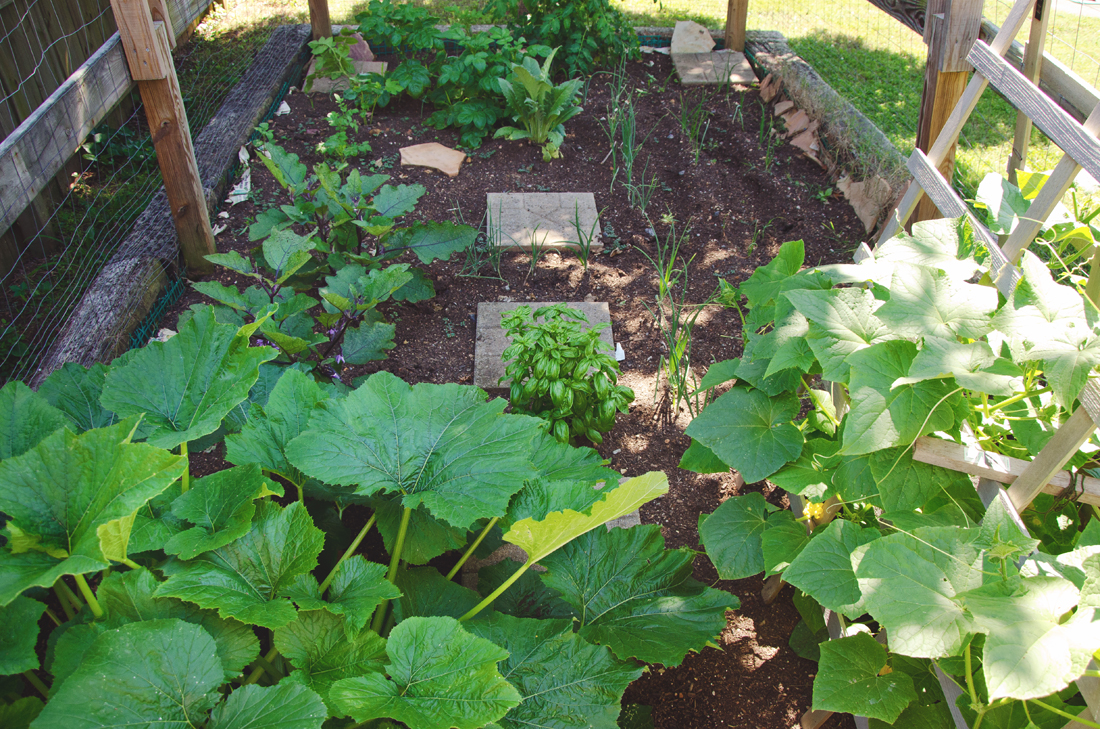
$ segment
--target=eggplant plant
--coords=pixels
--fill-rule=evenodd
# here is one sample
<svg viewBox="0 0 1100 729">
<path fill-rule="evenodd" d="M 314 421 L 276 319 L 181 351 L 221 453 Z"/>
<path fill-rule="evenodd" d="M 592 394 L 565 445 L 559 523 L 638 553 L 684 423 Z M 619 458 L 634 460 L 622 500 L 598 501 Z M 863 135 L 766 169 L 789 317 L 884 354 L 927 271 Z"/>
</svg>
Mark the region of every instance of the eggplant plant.
<svg viewBox="0 0 1100 729">
<path fill-rule="evenodd" d="M 666 550 L 657 525 L 607 531 L 604 524 L 667 492 L 665 475 L 655 472 L 624 481 L 591 450 L 558 443 L 532 417 L 504 413 L 506 403 L 468 385 L 407 384 L 382 371 L 346 395 L 299 369 L 282 368 L 274 379 L 266 374 L 274 349 L 247 346 L 256 324 L 239 329 L 219 322 L 210 308 L 198 311 L 176 337 L 88 371 L 75 364 L 50 376 L 42 394 L 13 382 L 0 390 L 0 509 L 6 517 L 0 554 L 0 626 L 0 676 L 23 697 L 0 705 L 4 728 L 166 726 L 223 729 L 276 725 L 293 729 L 341 728 L 378 720 L 411 727 L 516 727 L 560 722 L 613 729 L 622 694 L 648 662 L 673 666 L 717 636 L 737 598 L 691 580 L 693 550 Z M 188 453 L 165 450 L 224 429 L 223 418 L 247 405 L 241 430 L 224 438 L 230 468 L 187 480 Z M 527 559 L 481 568 L 467 588 L 454 580 L 473 555 L 483 556 L 505 542 L 522 549 Z M 381 545 L 366 550 L 373 529 Z"/>
</svg>

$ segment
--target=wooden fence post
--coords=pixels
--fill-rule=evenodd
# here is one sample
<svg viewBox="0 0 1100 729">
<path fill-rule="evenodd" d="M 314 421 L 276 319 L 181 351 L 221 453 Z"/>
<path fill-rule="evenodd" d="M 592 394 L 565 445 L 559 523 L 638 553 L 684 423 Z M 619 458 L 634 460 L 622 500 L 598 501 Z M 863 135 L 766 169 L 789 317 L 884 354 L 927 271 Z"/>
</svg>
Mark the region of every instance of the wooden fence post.
<svg viewBox="0 0 1100 729">
<path fill-rule="evenodd" d="M 148 0 L 112 0 L 112 6 L 132 78 L 136 81 L 142 98 L 169 204 L 184 260 L 191 272 L 210 272 L 214 266 L 203 257 L 215 252 L 214 240 L 185 110 L 170 50 L 171 28 L 164 22 L 154 22 Z"/>
<path fill-rule="evenodd" d="M 728 4 L 724 43 L 726 49 L 744 53 L 747 16 L 748 0 L 728 0 Z"/>
<path fill-rule="evenodd" d="M 1047 30 L 1052 9 L 1045 0 L 1037 0 L 1035 6 L 1023 63 L 1023 74 L 1028 80 L 1037 85 L 1040 77 Z M 1013 148 L 1008 163 L 1007 172 L 1010 182 L 1017 184 L 1016 172 L 1025 162 L 1028 149 L 1032 123 L 1030 118 L 1023 111 L 1018 111 Z"/>
<path fill-rule="evenodd" d="M 312 39 L 317 40 L 321 38 L 333 36 L 329 10 L 328 0 L 308 0 L 312 32 Z"/>
<path fill-rule="evenodd" d="M 925 80 L 915 147 L 925 152 L 929 151 L 966 88 L 970 66 L 965 59 L 980 31 L 983 0 L 929 0 L 925 26 L 925 40 L 928 46 Z M 911 222 L 915 222 L 941 217 L 934 203 L 927 197 L 920 201 Z M 954 164 L 954 147 L 953 145 L 938 168 L 946 179 L 951 181 Z"/>
</svg>

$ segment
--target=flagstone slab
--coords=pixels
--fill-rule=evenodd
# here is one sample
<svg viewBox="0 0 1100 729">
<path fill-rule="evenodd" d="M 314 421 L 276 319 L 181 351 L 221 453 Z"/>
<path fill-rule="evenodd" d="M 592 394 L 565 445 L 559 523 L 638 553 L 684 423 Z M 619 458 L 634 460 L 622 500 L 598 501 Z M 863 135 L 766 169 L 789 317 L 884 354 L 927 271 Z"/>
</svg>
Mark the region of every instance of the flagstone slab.
<svg viewBox="0 0 1100 729">
<path fill-rule="evenodd" d="M 535 244 L 541 249 L 579 248 L 582 240 L 590 239 L 589 250 L 597 251 L 602 249 L 601 232 L 593 192 L 553 192 L 549 193 L 487 193 L 486 233 L 490 242 L 498 247 L 530 249 Z"/>
<path fill-rule="evenodd" d="M 431 142 L 400 148 L 401 166 L 421 166 L 436 169 L 445 173 L 450 177 L 456 177 L 459 173 L 462 164 L 466 157 L 465 153 L 445 146 L 436 142 Z"/>
<path fill-rule="evenodd" d="M 684 53 L 671 55 L 675 69 L 683 85 L 689 86 L 694 85 L 721 84 L 731 83 L 747 85 L 757 82 L 756 76 L 743 53 L 722 50 L 708 53 Z"/>
<path fill-rule="evenodd" d="M 474 368 L 473 384 L 483 389 L 508 388 L 509 380 L 498 382 L 505 374 L 505 364 L 502 359 L 502 354 L 510 342 L 501 324 L 502 315 L 525 305 L 534 310 L 560 302 L 486 302 L 478 304 L 475 337 Z M 569 302 L 568 306 L 583 313 L 587 317 L 589 325 L 611 324 L 608 302 Z M 605 350 L 609 355 L 614 349 L 613 337 L 610 325 L 600 332 L 600 340 L 610 347 Z"/>
</svg>

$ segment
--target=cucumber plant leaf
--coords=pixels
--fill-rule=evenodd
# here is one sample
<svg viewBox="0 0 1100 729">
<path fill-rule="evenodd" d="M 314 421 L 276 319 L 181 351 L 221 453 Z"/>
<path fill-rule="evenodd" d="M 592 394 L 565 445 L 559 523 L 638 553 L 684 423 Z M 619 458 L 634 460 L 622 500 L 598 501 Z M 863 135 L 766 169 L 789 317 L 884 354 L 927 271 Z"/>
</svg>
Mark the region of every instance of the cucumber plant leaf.
<svg viewBox="0 0 1100 729">
<path fill-rule="evenodd" d="M 917 696 L 911 677 L 900 671 L 879 675 L 887 663 L 887 652 L 870 634 L 860 633 L 853 636 L 821 643 L 819 668 L 813 687 L 813 709 L 818 710 L 851 713 L 877 719 L 892 724 Z"/>
<path fill-rule="evenodd" d="M 189 560 L 202 553 L 224 546 L 248 533 L 256 508 L 254 500 L 269 494 L 282 495 L 282 486 L 272 483 L 277 491 L 273 491 L 261 476 L 259 466 L 252 464 L 223 470 L 197 480 L 191 488 L 173 501 L 171 509 L 177 519 L 188 521 L 196 526 L 174 534 L 163 546 L 165 553 L 177 555 L 182 559 Z"/>
<path fill-rule="evenodd" d="M 891 338 L 892 334 L 888 326 L 874 314 L 882 304 L 867 290 L 859 288 L 824 290 L 788 290 L 784 295 L 810 323 L 807 337 L 810 347 L 822 366 L 822 379 L 837 382 L 848 383 L 851 364 L 846 360 L 852 353 Z"/>
<path fill-rule="evenodd" d="M 526 455 L 542 421 L 524 416 L 503 415 L 504 399 L 486 402 L 484 393 L 476 388 L 453 385 L 408 385 L 390 373 L 379 371 L 344 399 L 326 402 L 313 413 L 308 428 L 286 447 L 289 460 L 306 474 L 332 485 L 356 485 L 356 494 L 400 493 L 403 507 L 415 508 L 423 504 L 435 517 L 463 530 L 479 518 L 503 516 L 511 497 L 531 473 Z"/>
<path fill-rule="evenodd" d="M 24 453 L 38 444 L 47 436 L 57 430 L 66 426 L 68 421 L 63 412 L 49 404 L 45 398 L 33 391 L 20 381 L 11 381 L 0 390 L 0 460 L 7 459 Z"/>
<path fill-rule="evenodd" d="M 296 610 L 281 593 L 291 586 L 295 578 L 312 570 L 323 547 L 324 534 L 316 527 L 300 501 L 285 508 L 271 502 L 260 501 L 248 533 L 234 542 L 185 562 L 169 562 L 163 569 L 168 578 L 157 591 L 158 596 L 174 597 L 216 610 L 224 618 L 231 618 L 273 629 L 282 627 L 296 618 Z"/>
<path fill-rule="evenodd" d="M 824 607 L 842 614 L 852 615 L 857 609 L 861 596 L 860 590 L 852 564 L 852 554 L 861 546 L 879 537 L 879 533 L 872 529 L 863 529 L 853 522 L 842 519 L 835 519 L 813 537 L 783 572 L 783 579 L 812 597 Z"/>
<path fill-rule="evenodd" d="M 284 681 L 274 686 L 264 687 L 253 685 L 242 686 L 231 693 L 228 698 L 214 709 L 205 729 L 320 729 L 327 716 L 325 705 L 319 696 L 308 688 L 290 681 Z"/>
<path fill-rule="evenodd" d="M 536 438 L 530 457 L 531 463 L 541 478 L 547 481 L 576 481 L 593 484 L 603 481 L 609 484 L 616 484 L 621 477 L 616 471 L 607 467 L 602 456 L 594 448 L 569 446 L 546 434 Z"/>
<path fill-rule="evenodd" d="M 0 549 L 4 569 L 0 569 L 0 605 L 7 605 L 19 592 L 33 585 L 48 587 L 62 574 L 79 574 L 108 566 L 107 558 L 125 558 L 117 553 L 119 538 L 125 547 L 134 512 L 181 476 L 186 460 L 150 445 L 127 442 L 137 420 L 131 418 L 115 425 L 77 435 L 66 429 L 58 430 L 23 455 L 0 462 L 0 509 L 11 517 L 8 526 L 10 552 Z"/>
<path fill-rule="evenodd" d="M 916 461 L 912 457 L 912 450 L 907 448 L 891 448 L 871 453 L 869 459 L 869 466 L 871 474 L 877 484 L 882 508 L 887 512 L 910 511 L 920 509 L 925 510 L 932 500 L 938 496 L 950 494 L 954 489 L 974 489 L 969 476 L 963 473 Z"/>
<path fill-rule="evenodd" d="M 803 433 L 790 421 L 798 414 L 800 403 L 790 392 L 772 398 L 760 390 L 737 386 L 713 402 L 690 423 L 685 433 L 708 448 L 719 458 L 740 473 L 747 483 L 753 483 L 766 478 L 800 455 L 804 441 Z"/>
<path fill-rule="evenodd" d="M 901 233 L 875 248 L 875 263 L 907 263 L 945 271 L 955 280 L 964 281 L 972 278 L 981 268 L 972 257 L 960 255 L 961 226 L 966 225 L 965 221 L 945 218 L 920 222 L 913 225 L 912 234 Z"/>
<path fill-rule="evenodd" d="M 46 604 L 20 595 L 9 604 L 0 608 L 0 675 L 12 675 L 39 668 L 39 660 L 35 651 L 39 630 L 38 622 L 46 610 Z"/>
<path fill-rule="evenodd" d="M 688 550 L 665 550 L 659 525 L 644 525 L 626 529 L 596 529 L 575 539 L 540 561 L 548 569 L 541 577 L 546 585 L 562 593 L 562 599 L 572 606 L 579 635 L 590 642 L 606 645 L 621 659 L 636 658 L 645 662 L 677 667 L 688 652 L 716 637 L 726 626 L 725 611 L 739 606 L 738 599 L 728 593 L 707 587 L 691 578 L 694 551 Z"/>
<path fill-rule="evenodd" d="M 300 613 L 297 620 L 275 631 L 274 644 L 280 654 L 287 658 L 296 670 L 291 675 L 292 679 L 301 682 L 320 695 L 334 716 L 340 713 L 329 698 L 329 690 L 336 681 L 369 673 L 382 671 L 386 660 L 385 646 L 387 642 L 373 631 L 363 631 L 353 636 L 348 634 L 344 618 L 324 610 L 313 610 Z"/>
<path fill-rule="evenodd" d="M 35 722 L 36 728 L 63 727 L 81 729 L 149 725 L 170 729 L 188 729 L 191 718 L 201 716 L 212 707 L 219 696 L 216 690 L 225 680 L 214 641 L 202 627 L 175 619 L 131 623 L 99 635 L 88 649 L 77 669 L 62 683 Z"/>
<path fill-rule="evenodd" d="M 995 356 L 989 344 L 981 341 L 962 343 L 956 340 L 925 336 L 921 349 L 911 364 L 907 376 L 895 380 L 894 387 L 933 379 L 954 377 L 957 383 L 964 388 L 993 395 L 1009 396 L 1024 390 L 1023 371 L 1009 359 Z"/>
<path fill-rule="evenodd" d="M 340 710 L 359 722 L 388 717 L 422 729 L 474 729 L 498 720 L 521 702 L 522 696 L 500 674 L 497 663 L 508 658 L 508 652 L 495 644 L 467 632 L 457 620 L 447 617 L 413 617 L 396 624 L 387 641 L 385 650 L 389 660 L 384 673 L 378 672 L 337 681 L 330 689 L 330 698 Z"/>
<path fill-rule="evenodd" d="M 519 617 L 542 619 L 553 619 L 572 618 L 572 608 L 560 598 L 560 594 L 546 586 L 535 571 L 527 570 L 500 595 L 492 604 L 492 611 Z M 517 566 L 515 562 L 506 559 L 496 564 L 481 568 L 478 573 L 478 588 L 481 595 L 489 595 L 506 581 L 513 577 Z"/>
<path fill-rule="evenodd" d="M 767 505 L 763 496 L 757 492 L 728 498 L 712 514 L 700 516 L 699 537 L 721 579 L 728 580 L 742 579 L 763 571 L 764 565 L 762 546 L 762 535 L 766 527 Z"/>
<path fill-rule="evenodd" d="M 995 288 L 968 283 L 952 278 L 944 271 L 922 266 L 900 264 L 895 267 L 890 289 L 890 299 L 876 310 L 875 315 L 892 329 L 895 336 L 914 339 L 927 336 L 954 340 L 957 336 L 976 340 L 988 333 L 992 327 L 991 319 L 998 307 L 998 293 Z"/>
<path fill-rule="evenodd" d="M 99 402 L 108 369 L 103 363 L 95 363 L 89 369 L 75 363 L 69 362 L 50 374 L 38 388 L 38 393 L 52 405 L 62 411 L 70 420 L 78 432 L 104 427 L 114 424 L 118 419 L 115 414 L 105 409 Z"/>
<path fill-rule="evenodd" d="M 766 576 L 783 572 L 798 555 L 809 542 L 810 537 L 804 523 L 798 522 L 790 511 L 782 510 L 774 514 L 768 519 L 765 530 L 761 537 L 761 544 Z"/>
<path fill-rule="evenodd" d="M 828 489 L 832 475 L 838 465 L 839 459 L 836 454 L 840 446 L 839 442 L 818 438 L 806 440 L 799 458 L 789 463 L 770 476 L 769 480 L 786 491 L 814 499 L 819 499 Z"/>
<path fill-rule="evenodd" d="M 573 632 L 571 620 L 550 621 L 518 618 L 491 612 L 468 623 L 466 627 L 474 634 L 504 648 L 511 655 L 499 665 L 501 673 L 519 692 L 524 701 L 498 721 L 502 729 L 518 729 L 535 726 L 586 727 L 596 729 L 617 729 L 621 697 L 630 683 L 640 677 L 643 668 L 638 664 L 619 660 L 605 647 L 591 645 Z"/>
<path fill-rule="evenodd" d="M 134 353 L 123 365 L 112 367 L 107 375 L 101 399 L 102 405 L 123 417 L 143 413 L 152 430 L 147 439 L 150 444 L 165 448 L 170 448 L 215 432 L 231 409 L 246 398 L 258 377 L 260 364 L 274 358 L 278 351 L 268 347 L 249 348 L 247 335 L 239 335 L 236 327 L 216 323 L 213 307 L 206 307 L 199 310 L 180 330 L 178 334 L 165 342 L 154 342 Z"/>
<path fill-rule="evenodd" d="M 717 473 L 729 473 L 730 467 L 720 459 L 708 448 L 696 440 L 692 439 L 691 443 L 678 464 L 680 468 L 702 474 Z"/>
</svg>

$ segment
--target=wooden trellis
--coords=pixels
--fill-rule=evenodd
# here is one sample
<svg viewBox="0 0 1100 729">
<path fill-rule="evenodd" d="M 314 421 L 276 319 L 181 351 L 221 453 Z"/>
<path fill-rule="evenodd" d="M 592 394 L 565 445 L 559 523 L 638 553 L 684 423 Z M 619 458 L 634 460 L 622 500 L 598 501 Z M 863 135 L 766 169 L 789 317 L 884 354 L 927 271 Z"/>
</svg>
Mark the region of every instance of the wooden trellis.
<svg viewBox="0 0 1100 729">
<path fill-rule="evenodd" d="M 1082 125 L 1038 89 L 1037 85 L 1003 58 L 1016 36 L 1035 9 L 1035 0 L 1017 0 L 996 37 L 989 44 L 977 39 L 966 57 L 975 72 L 928 154 L 916 149 L 906 164 L 914 179 L 878 240 L 878 245 L 896 235 L 926 195 L 946 218 L 966 216 L 990 255 L 990 276 L 1000 293 L 1009 298 L 1022 277 L 1017 262 L 1082 169 L 1100 180 L 1100 103 Z M 1062 149 L 1065 154 L 1030 207 L 1028 218 L 1021 220 L 1003 244 L 973 215 L 938 169 L 955 144 L 962 128 L 989 84 Z M 913 459 L 976 476 L 978 493 L 985 506 L 1000 498 L 1023 531 L 1027 531 L 1018 516 L 1040 492 L 1057 494 L 1072 485 L 1081 503 L 1100 504 L 1100 479 L 1074 479 L 1063 467 L 1100 425 L 1100 383 L 1090 378 L 1078 397 L 1081 406 L 1063 423 L 1044 449 L 1030 462 L 980 450 L 976 444 L 961 445 L 923 436 L 914 444 Z M 1076 682 L 1088 706 L 1080 718 L 1100 720 L 1100 680 L 1085 676 Z M 936 669 L 957 727 L 964 729 L 968 725 L 954 703 L 961 689 Z M 1094 252 L 1086 295 L 1094 302 L 1100 301 L 1100 252 Z M 802 718 L 802 729 L 816 729 L 832 712 L 808 711 Z M 831 640 L 845 636 L 841 620 L 825 611 Z M 864 245 L 856 254 L 856 262 L 874 258 L 874 251 Z M 844 408 L 842 388 L 833 385 L 833 397 L 839 411 Z M 801 517 L 802 500 L 794 496 L 791 508 Z M 868 727 L 867 718 L 855 717 L 858 728 Z M 1045 23 L 1041 9 L 1032 22 Z M 1030 67 L 1027 76 L 1037 78 L 1037 68 Z M 1012 160 L 1010 171 L 1020 164 L 1020 159 Z M 1073 720 L 1066 729 L 1083 726 Z M 1098 669 L 1094 661 L 1088 668 Z"/>
</svg>

